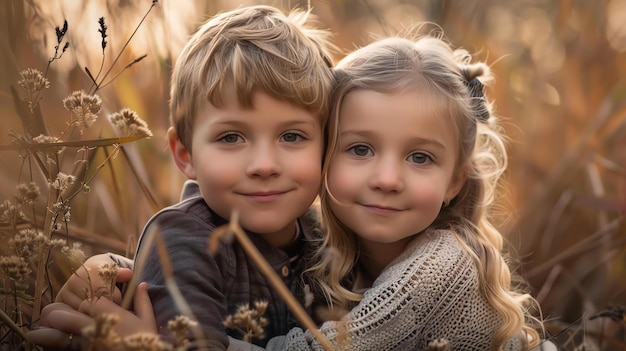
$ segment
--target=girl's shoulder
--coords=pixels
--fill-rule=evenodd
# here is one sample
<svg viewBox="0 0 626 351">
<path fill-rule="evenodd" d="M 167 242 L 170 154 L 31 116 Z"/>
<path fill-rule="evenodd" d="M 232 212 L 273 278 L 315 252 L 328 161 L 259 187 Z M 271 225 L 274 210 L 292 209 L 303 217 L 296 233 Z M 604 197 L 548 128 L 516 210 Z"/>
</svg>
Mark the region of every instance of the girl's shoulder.
<svg viewBox="0 0 626 351">
<path fill-rule="evenodd" d="M 455 233 L 450 230 L 440 229 L 428 230 L 418 235 L 408 244 L 406 249 L 398 259 L 401 260 L 410 260 L 415 257 L 427 254 L 430 260 L 445 261 L 453 261 L 470 259 L 469 255 L 460 239 Z"/>
</svg>

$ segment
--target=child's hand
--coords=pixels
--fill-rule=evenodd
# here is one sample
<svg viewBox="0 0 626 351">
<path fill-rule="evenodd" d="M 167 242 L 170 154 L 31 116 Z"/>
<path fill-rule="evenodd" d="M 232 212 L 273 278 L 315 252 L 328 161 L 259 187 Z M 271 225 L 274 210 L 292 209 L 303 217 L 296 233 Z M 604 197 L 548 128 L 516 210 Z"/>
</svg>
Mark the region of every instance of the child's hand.
<svg viewBox="0 0 626 351">
<path fill-rule="evenodd" d="M 110 264 L 114 263 L 107 254 L 99 254 L 91 257 L 80 267 L 69 278 L 58 293 L 55 301 L 65 303 L 75 310 L 77 310 L 82 302 L 87 298 L 89 294 L 96 293 L 106 286 L 104 279 L 98 275 L 100 267 L 104 264 Z M 126 268 L 119 268 L 116 282 L 120 283 L 127 282 L 132 278 L 132 271 Z M 111 298 L 116 304 L 121 304 L 122 298 L 120 289 L 114 288 Z"/>
<path fill-rule="evenodd" d="M 119 305 L 105 298 L 101 298 L 94 302 L 83 301 L 79 307 L 79 311 L 92 317 L 104 314 L 110 314 L 119 316 L 115 329 L 118 336 L 123 337 L 138 333 L 157 333 L 157 328 L 151 302 L 147 291 L 148 283 L 142 283 L 137 286 L 133 299 L 134 312 L 126 310 Z"/>
<path fill-rule="evenodd" d="M 119 316 L 115 331 L 121 338 L 137 333 L 157 333 L 156 321 L 153 312 L 151 302 L 148 295 L 146 283 L 142 283 L 136 289 L 134 299 L 135 313 L 124 309 L 106 298 L 101 298 L 91 304 L 86 300 L 80 307 L 81 312 L 64 303 L 51 303 L 42 310 L 41 323 L 46 326 L 32 331 L 27 334 L 30 341 L 37 345 L 46 347 L 64 349 L 79 349 L 86 341 L 81 336 L 82 329 L 93 324 L 95 316 L 106 313 Z"/>
</svg>

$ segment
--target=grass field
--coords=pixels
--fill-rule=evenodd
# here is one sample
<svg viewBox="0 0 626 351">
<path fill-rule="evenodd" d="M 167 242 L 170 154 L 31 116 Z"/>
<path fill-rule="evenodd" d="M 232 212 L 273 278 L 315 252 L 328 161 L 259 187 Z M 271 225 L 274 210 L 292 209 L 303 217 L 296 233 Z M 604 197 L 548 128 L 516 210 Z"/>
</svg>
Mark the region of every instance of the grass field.
<svg viewBox="0 0 626 351">
<path fill-rule="evenodd" d="M 0 7 L 0 217 L 0 303 L 3 317 L 0 327 L 0 351 L 17 345 L 72 270 L 67 255 L 79 244 L 86 256 L 107 251 L 130 255 L 145 221 L 157 210 L 176 201 L 184 178 L 170 159 L 164 136 L 168 125 L 169 73 L 188 35 L 209 15 L 241 5 L 264 3 L 286 9 L 311 6 L 321 25 L 335 33 L 334 41 L 341 50 L 336 58 L 381 36 L 392 35 L 422 21 L 436 23 L 451 42 L 468 50 L 477 58 L 488 62 L 497 77 L 487 92 L 510 137 L 507 194 L 499 200 L 504 210 L 497 223 L 519 260 L 518 271 L 527 280 L 541 305 L 548 335 L 564 350 L 626 350 L 626 87 L 626 2 L 619 0 L 421 1 L 382 0 L 298 1 L 160 1 L 152 7 L 152 1 L 111 0 L 97 2 L 27 0 L 1 2 Z M 67 108 L 71 93 L 80 90 L 100 96 L 98 117 L 88 125 L 75 121 Z M 24 134 L 43 132 L 58 139 L 40 140 L 36 149 Z M 115 114 L 128 117 L 120 130 L 106 117 Z M 33 89 L 31 95 L 17 83 L 21 79 Z M 15 93 L 32 102 L 15 101 Z M 102 41 L 103 24 L 106 28 L 106 46 Z M 64 141 L 62 150 L 51 141 Z M 40 72 L 21 73 L 30 67 Z M 137 119 L 145 121 L 151 133 Z"/>
</svg>

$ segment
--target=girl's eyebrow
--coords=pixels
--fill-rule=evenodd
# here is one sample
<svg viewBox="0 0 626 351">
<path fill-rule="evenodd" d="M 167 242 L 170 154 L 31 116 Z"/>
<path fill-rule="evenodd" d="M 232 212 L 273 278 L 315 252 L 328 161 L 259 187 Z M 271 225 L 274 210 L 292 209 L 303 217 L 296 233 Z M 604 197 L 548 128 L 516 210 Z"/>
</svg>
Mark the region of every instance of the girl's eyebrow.
<svg viewBox="0 0 626 351">
<path fill-rule="evenodd" d="M 376 138 L 378 133 L 374 131 L 370 131 L 354 129 L 351 129 L 343 131 L 338 134 L 342 137 L 357 136 L 367 138 Z M 423 146 L 421 145 L 428 145 L 436 147 L 440 149 L 446 149 L 445 144 L 435 139 L 426 138 L 420 137 L 415 137 L 410 140 L 411 144 Z"/>
</svg>

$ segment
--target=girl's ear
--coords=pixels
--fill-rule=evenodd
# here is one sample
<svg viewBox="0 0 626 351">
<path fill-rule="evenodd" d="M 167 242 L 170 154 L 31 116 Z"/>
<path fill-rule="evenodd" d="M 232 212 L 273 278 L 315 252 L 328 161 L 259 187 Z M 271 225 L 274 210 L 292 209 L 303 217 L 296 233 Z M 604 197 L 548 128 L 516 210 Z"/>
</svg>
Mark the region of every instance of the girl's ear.
<svg viewBox="0 0 626 351">
<path fill-rule="evenodd" d="M 467 167 L 463 167 L 456 172 L 453 176 L 447 190 L 445 199 L 449 202 L 456 197 L 461 190 L 467 179 Z"/>
<path fill-rule="evenodd" d="M 183 144 L 180 140 L 176 132 L 173 127 L 170 127 L 167 133 L 170 150 L 174 161 L 180 170 L 190 179 L 196 179 L 195 167 L 194 166 L 191 157 L 191 153 Z"/>
</svg>

